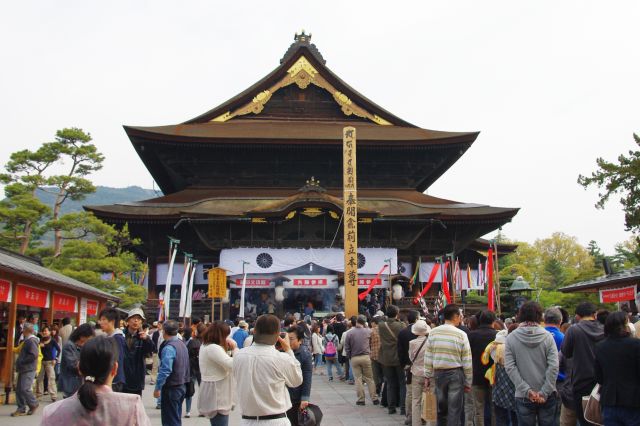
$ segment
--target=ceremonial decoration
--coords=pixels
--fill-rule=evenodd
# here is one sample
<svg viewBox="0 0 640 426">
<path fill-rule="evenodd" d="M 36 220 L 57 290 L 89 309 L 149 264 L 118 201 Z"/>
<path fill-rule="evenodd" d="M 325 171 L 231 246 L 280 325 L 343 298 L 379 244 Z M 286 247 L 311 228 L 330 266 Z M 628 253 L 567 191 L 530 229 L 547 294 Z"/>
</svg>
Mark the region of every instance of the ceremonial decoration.
<svg viewBox="0 0 640 426">
<path fill-rule="evenodd" d="M 432 285 L 436 277 L 440 267 L 440 263 L 436 263 L 433 269 L 432 270 L 427 283 L 416 300 L 422 299 L 427 292 L 428 292 Z"/>
<path fill-rule="evenodd" d="M 487 255 L 487 287 L 488 309 L 491 311 L 495 311 L 495 301 L 493 281 L 493 249 L 489 248 Z"/>
<path fill-rule="evenodd" d="M 446 299 L 447 304 L 451 304 L 451 298 L 448 279 L 448 270 L 450 262 L 446 261 L 444 266 L 442 269 L 442 291 Z"/>
<path fill-rule="evenodd" d="M 192 258 L 191 263 L 192 265 L 190 277 L 189 279 L 186 294 L 187 292 L 187 297 L 185 311 L 185 317 L 190 318 L 192 313 L 192 306 L 193 296 L 192 298 L 194 278 L 196 271 L 196 265 L 198 261 Z"/>
<path fill-rule="evenodd" d="M 356 129 L 353 127 L 345 127 L 343 130 L 343 194 L 344 250 L 344 269 L 345 299 L 345 309 L 347 317 L 353 316 L 358 314 L 358 255 L 357 251 L 358 247 L 357 231 L 358 223 L 357 207 L 356 152 Z"/>
<path fill-rule="evenodd" d="M 415 271 L 409 282 L 411 288 L 415 283 L 419 276 L 419 273 L 421 265 L 421 259 L 419 256 L 416 266 Z"/>
<path fill-rule="evenodd" d="M 375 279 L 372 280 L 367 289 L 359 294 L 358 297 L 360 301 L 363 301 L 366 297 L 372 290 L 378 282 L 381 282 L 380 275 L 386 270 L 388 266 L 386 263 L 380 270 L 376 276 Z"/>
<path fill-rule="evenodd" d="M 213 268 L 208 271 L 208 297 L 212 299 L 219 298 L 224 298 L 226 294 L 227 271 L 225 269 L 219 268 Z"/>
<path fill-rule="evenodd" d="M 244 271 L 245 267 L 250 262 L 242 261 L 243 276 L 241 288 L 240 305 L 239 311 L 239 315 L 237 315 L 241 318 L 244 318 L 245 308 L 245 293 L 246 289 L 247 273 L 248 272 Z"/>
<path fill-rule="evenodd" d="M 184 261 L 183 276 L 180 289 L 179 315 L 179 317 L 185 317 L 185 312 L 188 295 L 187 292 L 189 278 L 190 274 L 191 265 L 191 254 L 184 252 Z"/>
<path fill-rule="evenodd" d="M 173 272 L 173 268 L 178 249 L 179 240 L 169 237 L 169 255 L 170 261 L 167 276 L 164 295 L 165 295 L 164 299 L 164 315 L 165 319 L 170 319 L 170 291 L 172 282 Z"/>
</svg>

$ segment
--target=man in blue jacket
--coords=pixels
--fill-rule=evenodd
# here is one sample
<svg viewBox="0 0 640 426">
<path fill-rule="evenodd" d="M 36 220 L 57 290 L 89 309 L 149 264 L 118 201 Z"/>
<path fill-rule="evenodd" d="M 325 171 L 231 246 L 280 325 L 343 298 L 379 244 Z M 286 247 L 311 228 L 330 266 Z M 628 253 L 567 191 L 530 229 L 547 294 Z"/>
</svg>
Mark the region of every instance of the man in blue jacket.
<svg viewBox="0 0 640 426">
<path fill-rule="evenodd" d="M 15 363 L 15 367 L 18 377 L 16 384 L 16 400 L 18 407 L 16 411 L 10 415 L 14 417 L 26 415 L 32 415 L 38 407 L 39 404 L 33 393 L 32 389 L 36 374 L 38 358 L 40 352 L 39 345 L 39 340 L 34 334 L 34 325 L 27 322 L 23 324 L 22 334 L 24 338 L 23 339 L 22 347 Z"/>
<path fill-rule="evenodd" d="M 118 392 L 122 392 L 125 384 L 125 378 L 124 359 L 127 349 L 123 331 L 115 326 L 119 319 L 119 314 L 114 308 L 108 307 L 100 312 L 98 322 L 102 331 L 109 337 L 113 338 L 116 342 L 118 349 L 118 367 L 116 375 L 113 379 L 112 386 L 113 391 Z"/>
<path fill-rule="evenodd" d="M 153 352 L 154 346 L 152 339 L 142 328 L 143 322 L 145 319 L 143 311 L 139 308 L 134 308 L 129 313 L 127 319 L 127 326 L 124 331 L 125 346 L 124 367 L 125 382 L 123 392 L 141 395 L 145 385 L 146 365 L 145 358 Z"/>
<path fill-rule="evenodd" d="M 288 334 L 290 346 L 301 366 L 303 380 L 302 384 L 295 388 L 288 388 L 292 406 L 286 413 L 288 418 L 293 426 L 298 426 L 298 417 L 299 411 L 304 410 L 308 406 L 311 390 L 313 370 L 313 359 L 306 345 L 303 344 L 305 336 L 304 327 L 295 325 L 288 329 Z"/>
<path fill-rule="evenodd" d="M 161 398 L 161 418 L 163 426 L 181 426 L 181 411 L 186 392 L 186 384 L 190 381 L 189 358 L 187 347 L 177 336 L 179 326 L 177 322 L 173 320 L 167 320 L 163 326 L 164 340 L 159 349 L 160 365 L 154 392 L 154 398 Z"/>
</svg>

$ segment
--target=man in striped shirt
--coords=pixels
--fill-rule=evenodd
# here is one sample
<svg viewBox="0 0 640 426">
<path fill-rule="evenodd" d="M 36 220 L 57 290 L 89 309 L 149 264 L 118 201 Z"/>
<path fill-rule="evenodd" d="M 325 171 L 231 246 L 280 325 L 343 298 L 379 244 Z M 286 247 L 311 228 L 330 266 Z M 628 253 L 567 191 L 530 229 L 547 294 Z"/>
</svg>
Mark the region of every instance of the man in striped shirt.
<svg viewBox="0 0 640 426">
<path fill-rule="evenodd" d="M 472 383 L 472 362 L 471 351 L 467 335 L 461 330 L 457 328 L 461 321 L 461 316 L 459 306 L 451 304 L 444 307 L 444 316 L 445 324 L 435 328 L 429 334 L 426 345 L 424 361 L 425 367 L 425 387 L 429 387 L 434 380 L 437 403 L 438 426 L 452 426 L 460 424 L 464 405 L 464 393 L 470 392 Z"/>
</svg>

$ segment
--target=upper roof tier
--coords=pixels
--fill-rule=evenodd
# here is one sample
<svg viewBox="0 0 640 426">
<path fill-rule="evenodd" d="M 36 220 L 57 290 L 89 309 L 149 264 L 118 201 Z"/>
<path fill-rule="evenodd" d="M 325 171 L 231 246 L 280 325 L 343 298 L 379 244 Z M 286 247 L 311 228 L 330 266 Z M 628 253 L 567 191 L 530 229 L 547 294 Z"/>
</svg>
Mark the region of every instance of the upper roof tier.
<svg viewBox="0 0 640 426">
<path fill-rule="evenodd" d="M 164 193 L 168 194 L 196 185 L 258 187 L 268 186 L 291 187 L 311 174 L 319 177 L 330 188 L 340 188 L 342 179 L 341 160 L 342 127 L 350 125 L 356 127 L 358 146 L 358 182 L 360 187 L 410 188 L 424 191 L 448 169 L 478 137 L 478 132 L 444 132 L 418 128 L 385 110 L 352 88 L 326 67 L 323 57 L 310 41 L 311 35 L 298 34 L 276 69 L 246 90 L 215 108 L 182 124 L 150 127 L 124 126 L 139 155 Z"/>
</svg>

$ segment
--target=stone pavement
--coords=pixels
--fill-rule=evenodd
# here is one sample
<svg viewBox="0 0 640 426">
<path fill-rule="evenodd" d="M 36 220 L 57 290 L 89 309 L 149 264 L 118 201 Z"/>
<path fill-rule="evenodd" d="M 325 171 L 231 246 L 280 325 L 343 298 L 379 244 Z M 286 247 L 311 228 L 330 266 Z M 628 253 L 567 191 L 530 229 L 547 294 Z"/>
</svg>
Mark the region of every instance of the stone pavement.
<svg viewBox="0 0 640 426">
<path fill-rule="evenodd" d="M 368 398 L 364 407 L 355 405 L 356 397 L 355 386 L 339 381 L 329 382 L 326 376 L 314 375 L 313 378 L 311 402 L 321 407 L 324 415 L 322 425 L 329 426 L 355 425 L 360 426 L 370 425 L 375 426 L 392 426 L 404 424 L 404 417 L 399 415 L 388 415 L 386 409 L 379 406 L 373 406 Z M 15 411 L 16 405 L 0 405 L 0 425 L 23 426 L 36 426 L 40 424 L 40 415 L 43 407 L 49 404 L 49 398 L 46 396 L 41 399 L 41 406 L 35 415 L 16 418 L 9 417 L 10 413 Z M 152 395 L 153 387 L 148 384 L 143 394 L 144 405 L 153 425 L 161 426 L 160 411 L 155 409 L 155 403 Z M 205 426 L 210 424 L 208 419 L 197 417 L 197 389 L 192 408 L 192 418 L 183 419 L 183 426 Z M 229 424 L 235 426 L 240 425 L 240 414 L 237 408 L 232 412 Z"/>
</svg>

